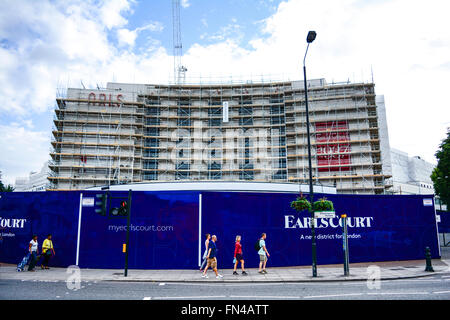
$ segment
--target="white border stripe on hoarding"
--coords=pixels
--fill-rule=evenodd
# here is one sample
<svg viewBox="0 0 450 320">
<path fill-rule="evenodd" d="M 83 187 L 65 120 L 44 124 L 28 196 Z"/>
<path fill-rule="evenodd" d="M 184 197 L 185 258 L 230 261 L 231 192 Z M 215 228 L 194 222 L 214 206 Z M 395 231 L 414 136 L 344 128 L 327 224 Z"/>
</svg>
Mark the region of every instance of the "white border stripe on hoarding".
<svg viewBox="0 0 450 320">
<path fill-rule="evenodd" d="M 82 209 L 83 195 L 84 194 L 80 193 L 80 197 L 79 212 L 78 223 L 77 240 L 76 259 L 76 264 L 78 267 L 79 263 L 79 253 L 80 239 L 81 223 Z"/>
<path fill-rule="evenodd" d="M 432 202 L 434 210 L 434 215 L 436 227 L 437 242 L 438 248 L 438 253 L 441 258 L 440 240 L 438 226 L 436 208 L 435 201 L 435 197 L 433 197 Z"/>
<path fill-rule="evenodd" d="M 199 224 L 198 222 L 199 227 L 199 231 L 198 250 L 198 266 L 200 267 L 202 263 L 201 247 L 202 239 L 202 199 L 202 195 L 200 192 L 199 197 Z"/>
</svg>

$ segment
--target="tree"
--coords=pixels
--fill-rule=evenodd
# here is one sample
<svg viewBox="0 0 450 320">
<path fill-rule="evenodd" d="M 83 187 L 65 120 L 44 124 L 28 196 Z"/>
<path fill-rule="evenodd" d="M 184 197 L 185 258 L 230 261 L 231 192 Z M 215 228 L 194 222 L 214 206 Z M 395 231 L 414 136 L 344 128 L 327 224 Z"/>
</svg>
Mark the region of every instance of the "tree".
<svg viewBox="0 0 450 320">
<path fill-rule="evenodd" d="M 14 187 L 11 185 L 5 186 L 2 182 L 1 180 L 0 183 L 0 192 L 12 192 L 14 191 Z"/>
<path fill-rule="evenodd" d="M 438 160 L 438 164 L 432 173 L 431 178 L 433 182 L 436 195 L 441 199 L 442 203 L 450 206 L 450 129 L 447 132 L 447 138 L 443 140 L 438 150 L 435 155 Z"/>
</svg>

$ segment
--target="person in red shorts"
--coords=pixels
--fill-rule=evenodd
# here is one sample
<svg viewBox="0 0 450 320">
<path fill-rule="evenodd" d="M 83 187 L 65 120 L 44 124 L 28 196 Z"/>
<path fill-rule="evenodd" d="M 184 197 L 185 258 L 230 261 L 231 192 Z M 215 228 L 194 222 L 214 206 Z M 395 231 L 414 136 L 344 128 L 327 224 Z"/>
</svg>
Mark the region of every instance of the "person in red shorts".
<svg viewBox="0 0 450 320">
<path fill-rule="evenodd" d="M 241 263 L 242 275 L 247 275 L 247 274 L 244 268 L 244 262 L 242 249 L 241 240 L 241 236 L 237 234 L 236 238 L 234 256 L 234 266 L 233 275 L 238 275 L 237 271 L 236 271 L 238 263 L 240 262 Z"/>
</svg>

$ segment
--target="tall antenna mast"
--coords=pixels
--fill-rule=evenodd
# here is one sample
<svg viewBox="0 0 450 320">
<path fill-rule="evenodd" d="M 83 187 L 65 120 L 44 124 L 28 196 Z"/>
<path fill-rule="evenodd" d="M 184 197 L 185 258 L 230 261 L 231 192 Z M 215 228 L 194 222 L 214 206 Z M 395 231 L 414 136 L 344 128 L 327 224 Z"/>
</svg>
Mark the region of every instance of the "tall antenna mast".
<svg viewBox="0 0 450 320">
<path fill-rule="evenodd" d="M 185 82 L 185 76 L 187 69 L 185 66 L 183 66 L 181 61 L 182 55 L 181 28 L 180 23 L 180 0 L 172 0 L 173 27 L 173 39 L 174 71 L 174 81 L 177 85 Z"/>
</svg>

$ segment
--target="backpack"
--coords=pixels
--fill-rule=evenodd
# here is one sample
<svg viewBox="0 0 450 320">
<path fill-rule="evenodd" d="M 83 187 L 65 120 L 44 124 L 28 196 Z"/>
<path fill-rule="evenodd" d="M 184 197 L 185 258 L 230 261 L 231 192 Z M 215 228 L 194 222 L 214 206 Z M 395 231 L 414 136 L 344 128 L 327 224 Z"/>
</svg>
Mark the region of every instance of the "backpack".
<svg viewBox="0 0 450 320">
<path fill-rule="evenodd" d="M 261 249 L 260 243 L 260 239 L 259 238 L 255 244 L 255 250 L 258 251 Z"/>
</svg>

